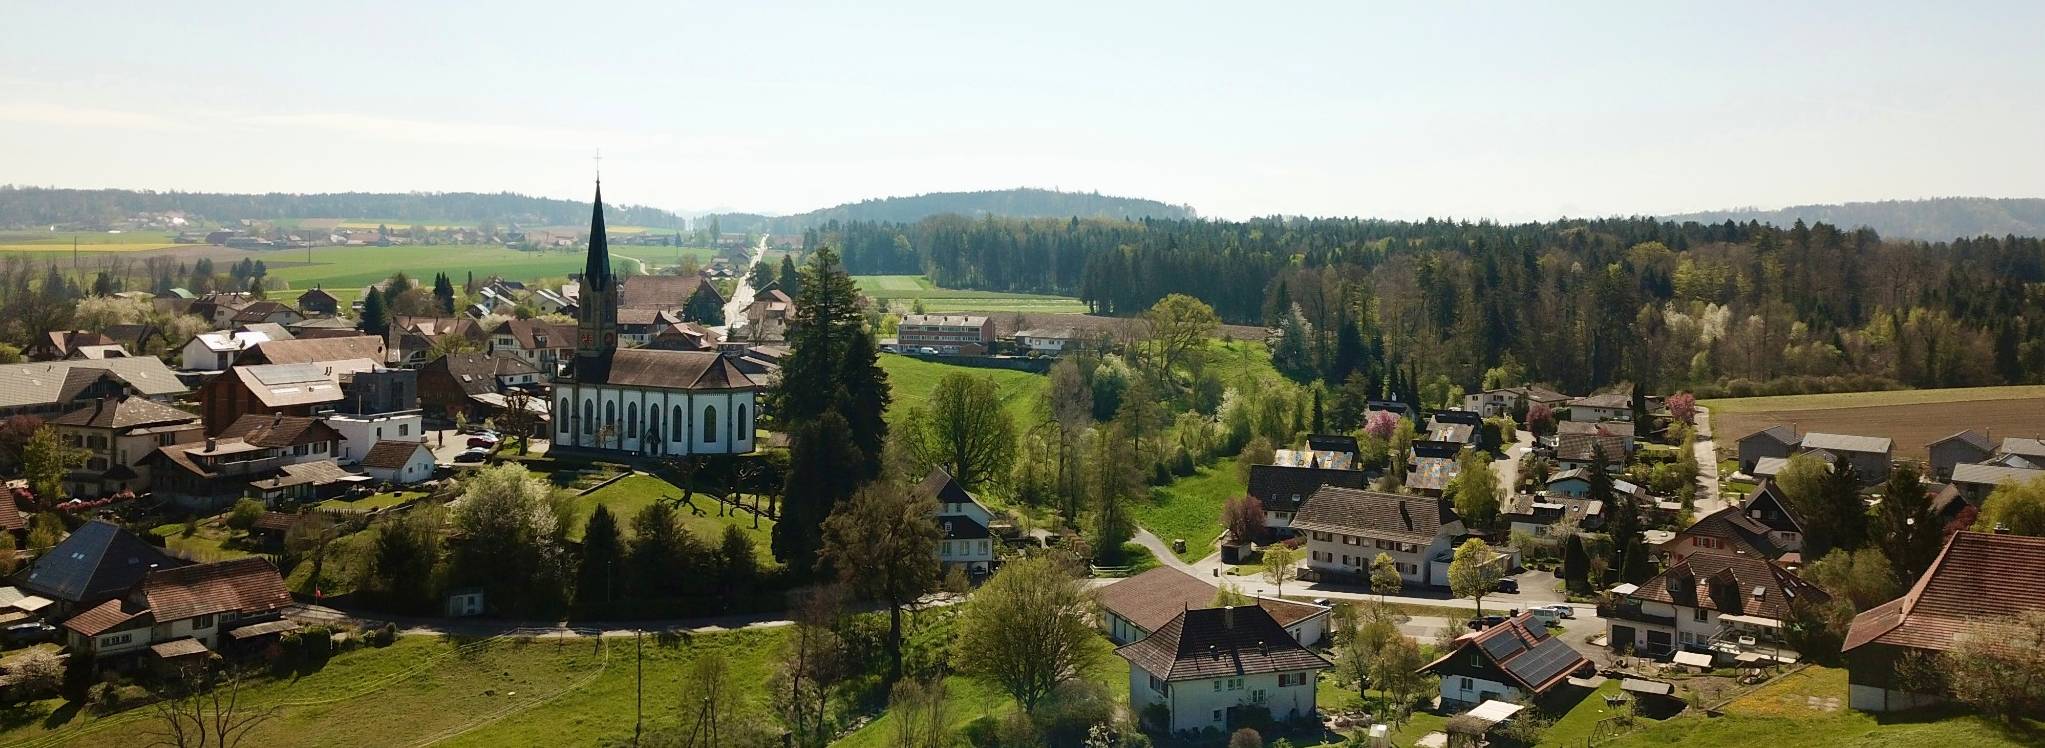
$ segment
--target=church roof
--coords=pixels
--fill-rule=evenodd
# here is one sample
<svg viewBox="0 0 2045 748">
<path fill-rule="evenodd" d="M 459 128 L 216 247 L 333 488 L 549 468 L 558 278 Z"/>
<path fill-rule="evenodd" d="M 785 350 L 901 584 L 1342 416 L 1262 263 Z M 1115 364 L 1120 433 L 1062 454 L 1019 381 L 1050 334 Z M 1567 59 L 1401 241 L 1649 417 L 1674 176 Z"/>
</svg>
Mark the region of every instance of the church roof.
<svg viewBox="0 0 2045 748">
<path fill-rule="evenodd" d="M 584 383 L 671 389 L 706 390 L 733 389 L 753 389 L 759 386 L 725 357 L 715 352 L 683 351 L 637 348 L 613 351 L 608 370 L 598 377 L 577 376 Z"/>
<path fill-rule="evenodd" d="M 593 290 L 602 291 L 608 289 L 612 281 L 612 275 L 608 249 L 601 194 L 601 185 L 599 180 L 596 187 L 593 205 L 589 245 L 583 277 Z"/>
</svg>

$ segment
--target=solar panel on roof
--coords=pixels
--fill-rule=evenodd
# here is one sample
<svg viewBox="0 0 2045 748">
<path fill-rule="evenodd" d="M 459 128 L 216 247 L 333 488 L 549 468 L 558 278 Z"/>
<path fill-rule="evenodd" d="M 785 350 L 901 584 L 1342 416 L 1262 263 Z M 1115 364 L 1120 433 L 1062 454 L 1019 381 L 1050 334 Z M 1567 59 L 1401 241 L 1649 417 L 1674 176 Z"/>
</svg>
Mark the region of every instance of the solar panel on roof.
<svg viewBox="0 0 2045 748">
<path fill-rule="evenodd" d="M 1525 649 L 1524 644 L 1516 634 L 1495 636 L 1480 642 L 1485 650 L 1495 659 L 1501 660 L 1514 655 Z"/>
<path fill-rule="evenodd" d="M 1538 685 L 1561 673 L 1579 660 L 1579 656 L 1576 651 L 1560 639 L 1549 638 L 1528 652 L 1506 664 L 1506 669 L 1530 685 Z"/>
<path fill-rule="evenodd" d="M 250 375 L 265 385 L 302 382 L 325 379 L 326 375 L 320 367 L 308 364 L 286 364 L 282 365 L 250 367 Z"/>
</svg>

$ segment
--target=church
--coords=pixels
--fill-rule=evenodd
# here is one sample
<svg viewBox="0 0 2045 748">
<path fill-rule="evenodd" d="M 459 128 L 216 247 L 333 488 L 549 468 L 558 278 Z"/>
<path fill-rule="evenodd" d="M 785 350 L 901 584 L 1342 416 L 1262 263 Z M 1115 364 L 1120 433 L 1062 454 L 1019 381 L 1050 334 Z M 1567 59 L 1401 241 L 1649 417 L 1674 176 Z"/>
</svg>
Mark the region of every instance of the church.
<svg viewBox="0 0 2045 748">
<path fill-rule="evenodd" d="M 553 444 L 558 447 L 641 456 L 748 453 L 753 451 L 759 386 L 719 352 L 619 348 L 618 315 L 622 297 L 621 285 L 611 268 L 599 183 L 593 210 L 588 253 L 579 285 L 575 354 L 553 381 Z"/>
</svg>

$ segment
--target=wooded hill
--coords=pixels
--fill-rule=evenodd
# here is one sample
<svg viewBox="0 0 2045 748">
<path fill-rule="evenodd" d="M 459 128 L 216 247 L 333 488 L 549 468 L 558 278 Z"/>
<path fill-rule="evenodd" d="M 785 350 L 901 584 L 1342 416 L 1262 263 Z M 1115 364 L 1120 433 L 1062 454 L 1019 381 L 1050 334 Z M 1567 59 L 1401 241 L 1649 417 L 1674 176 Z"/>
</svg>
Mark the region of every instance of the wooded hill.
<svg viewBox="0 0 2045 748">
<path fill-rule="evenodd" d="M 1631 380 L 1662 393 L 1680 387 L 1717 388 L 1736 394 L 1894 386 L 1961 386 L 2045 381 L 2045 244 L 2034 238 L 1981 238 L 1934 244 L 1886 240 L 1871 230 L 1841 230 L 1827 224 L 1678 223 L 1641 219 L 1576 220 L 1515 225 L 1339 219 L 1171 220 L 975 219 L 943 215 L 911 223 L 853 223 L 807 235 L 806 244 L 837 243 L 852 273 L 925 273 L 947 287 L 1075 295 L 1102 314 L 1136 314 L 1172 292 L 1206 300 L 1226 321 L 1279 327 L 1290 339 L 1275 352 L 1280 368 L 1340 384 L 1354 372 L 1377 382 L 1396 366 L 1409 383 L 1440 376 L 1467 389 L 1479 388 L 1493 368 L 1579 392 Z"/>
<path fill-rule="evenodd" d="M 0 226 L 84 225 L 90 227 L 109 225 L 140 213 L 181 211 L 196 222 L 217 224 L 239 220 L 338 219 L 509 226 L 587 225 L 591 211 L 591 203 L 504 193 L 403 193 L 243 194 L 143 191 L 119 189 L 69 189 L 0 185 Z M 607 205 L 607 220 L 613 225 L 680 227 L 682 219 L 669 211 L 641 206 Z"/>
<path fill-rule="evenodd" d="M 715 215 L 722 232 L 798 233 L 808 228 L 825 226 L 833 222 L 912 222 L 934 215 L 997 216 L 1017 218 L 1111 218 L 1120 219 L 1163 218 L 1180 219 L 1196 217 L 1190 206 L 1168 204 L 1154 200 L 1029 188 L 1002 190 L 928 193 L 913 196 L 870 199 L 795 215 L 773 217 L 755 214 L 732 213 Z"/>
<path fill-rule="evenodd" d="M 1869 227 L 1884 236 L 1932 241 L 1942 241 L 1962 237 L 1995 236 L 2045 236 L 2045 199 L 1956 197 L 1944 198 L 1795 206 L 1778 210 L 1740 209 L 1667 216 L 1668 221 L 1712 223 L 1757 221 L 1778 226 L 1790 226 L 1799 220 L 1850 228 Z"/>
</svg>

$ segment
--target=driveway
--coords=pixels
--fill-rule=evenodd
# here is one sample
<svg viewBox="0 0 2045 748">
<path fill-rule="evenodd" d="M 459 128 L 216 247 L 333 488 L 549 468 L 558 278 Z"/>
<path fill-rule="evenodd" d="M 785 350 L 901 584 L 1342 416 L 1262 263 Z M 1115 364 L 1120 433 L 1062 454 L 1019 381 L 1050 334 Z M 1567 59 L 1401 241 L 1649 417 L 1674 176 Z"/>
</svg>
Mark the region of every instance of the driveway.
<svg viewBox="0 0 2045 748">
<path fill-rule="evenodd" d="M 1534 446 L 1534 434 L 1525 430 L 1515 430 L 1514 435 L 1514 443 L 1505 449 L 1502 457 L 1493 461 L 1492 466 L 1500 481 L 1504 491 L 1511 493 L 1517 491 L 1517 475 L 1520 458 L 1529 453 Z"/>
<path fill-rule="evenodd" d="M 1695 443 L 1695 455 L 1699 468 L 1699 485 L 1694 504 L 1693 515 L 1700 518 L 1724 508 L 1725 500 L 1721 495 L 1718 459 L 1710 425 L 1710 414 L 1707 408 L 1699 407 L 1695 416 L 1697 439 Z"/>
</svg>

